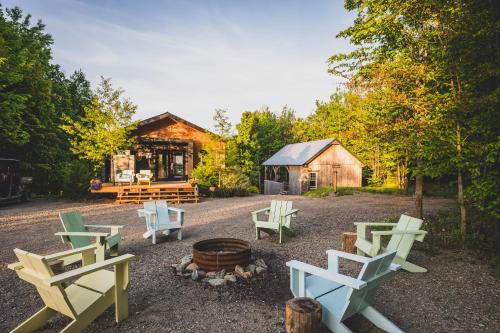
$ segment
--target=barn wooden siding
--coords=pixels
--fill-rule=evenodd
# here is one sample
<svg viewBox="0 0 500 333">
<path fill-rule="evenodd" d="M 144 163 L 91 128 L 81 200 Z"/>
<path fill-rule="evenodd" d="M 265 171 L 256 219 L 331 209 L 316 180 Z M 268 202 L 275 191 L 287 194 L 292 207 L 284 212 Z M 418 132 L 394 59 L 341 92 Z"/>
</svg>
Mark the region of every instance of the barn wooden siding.
<svg viewBox="0 0 500 333">
<path fill-rule="evenodd" d="M 308 190 L 310 172 L 317 172 L 317 186 L 333 186 L 337 180 L 337 187 L 361 187 L 362 183 L 362 163 L 338 142 L 334 142 L 333 144 L 305 166 L 291 166 L 287 167 L 289 174 L 288 194 L 298 195 Z"/>
</svg>

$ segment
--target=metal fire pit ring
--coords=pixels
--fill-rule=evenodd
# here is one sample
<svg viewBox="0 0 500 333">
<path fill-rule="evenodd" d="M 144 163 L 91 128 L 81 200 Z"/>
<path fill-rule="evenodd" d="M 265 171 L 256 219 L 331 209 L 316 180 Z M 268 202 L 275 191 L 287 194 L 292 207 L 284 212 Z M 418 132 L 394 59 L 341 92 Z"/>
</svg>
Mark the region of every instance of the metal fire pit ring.
<svg viewBox="0 0 500 333">
<path fill-rule="evenodd" d="M 202 269 L 206 271 L 216 271 L 224 269 L 228 271 L 234 271 L 236 265 L 245 266 L 249 263 L 251 254 L 250 243 L 242 240 L 230 238 L 215 238 L 199 241 L 193 245 L 193 262 L 197 264 Z"/>
</svg>

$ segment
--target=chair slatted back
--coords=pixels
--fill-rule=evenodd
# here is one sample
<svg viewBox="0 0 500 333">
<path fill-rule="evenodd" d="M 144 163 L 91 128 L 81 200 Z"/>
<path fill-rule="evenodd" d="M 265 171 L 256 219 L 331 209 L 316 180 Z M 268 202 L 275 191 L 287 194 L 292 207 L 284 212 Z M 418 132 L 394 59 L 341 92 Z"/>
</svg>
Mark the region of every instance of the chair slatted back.
<svg viewBox="0 0 500 333">
<path fill-rule="evenodd" d="M 271 223 L 275 224 L 279 224 L 282 215 L 292 210 L 292 201 L 288 201 L 272 200 L 271 203 L 270 209 L 269 218 L 268 222 Z M 288 228 L 290 227 L 291 216 L 286 216 L 284 225 Z"/>
<path fill-rule="evenodd" d="M 64 212 L 59 214 L 60 219 L 66 232 L 88 232 L 88 229 L 85 227 L 83 219 L 78 211 L 73 211 L 69 212 Z M 93 244 L 93 243 L 90 237 L 81 236 L 75 237 L 77 236 L 68 236 L 69 239 L 73 248 L 78 248 L 86 246 Z"/>
<path fill-rule="evenodd" d="M 408 234 L 406 235 L 392 235 L 390 240 L 386 248 L 387 251 L 397 251 L 396 255 L 402 258 L 406 258 L 408 255 L 412 247 L 416 237 L 416 235 Z M 400 218 L 397 225 L 392 229 L 395 231 L 416 231 L 420 230 L 423 220 L 409 216 L 403 214 Z"/>
<path fill-rule="evenodd" d="M 158 220 L 158 224 L 162 225 L 169 224 L 170 224 L 170 219 L 168 207 L 167 202 L 164 200 L 158 200 L 160 201 L 156 201 L 156 208 Z"/>
<path fill-rule="evenodd" d="M 18 249 L 14 249 L 15 254 L 23 267 L 15 270 L 20 278 L 34 285 L 45 304 L 47 306 L 55 310 L 72 318 L 76 317 L 75 311 L 66 296 L 64 289 L 60 286 L 49 286 L 43 282 L 44 280 L 53 276 L 54 274 L 44 257 Z"/>
<path fill-rule="evenodd" d="M 367 286 L 359 290 L 351 288 L 350 289 L 347 294 L 347 299 L 342 314 L 341 322 L 342 321 L 363 310 L 367 306 L 373 304 L 375 293 L 378 287 L 385 279 L 389 277 L 392 272 L 390 268 L 391 263 L 396 253 L 397 252 L 391 251 L 380 255 L 370 259 L 365 263 L 359 274 L 358 279 L 367 283 Z"/>
<path fill-rule="evenodd" d="M 144 209 L 148 211 L 156 212 L 156 205 L 155 201 L 144 201 L 143 204 Z"/>
</svg>

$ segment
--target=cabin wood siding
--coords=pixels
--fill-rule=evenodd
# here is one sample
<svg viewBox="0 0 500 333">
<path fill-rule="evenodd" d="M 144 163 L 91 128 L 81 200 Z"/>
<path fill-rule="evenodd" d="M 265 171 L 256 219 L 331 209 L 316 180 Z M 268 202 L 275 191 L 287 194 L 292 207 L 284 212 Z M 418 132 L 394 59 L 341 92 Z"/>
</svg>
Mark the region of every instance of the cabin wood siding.
<svg viewBox="0 0 500 333">
<path fill-rule="evenodd" d="M 168 117 L 140 126 L 136 129 L 135 134 L 138 138 L 171 140 L 174 141 L 185 142 L 189 145 L 186 168 L 186 172 L 188 176 L 191 176 L 193 170 L 200 161 L 200 153 L 202 150 L 204 144 L 208 144 L 213 141 L 207 132 L 190 126 L 182 122 L 181 122 Z"/>
</svg>

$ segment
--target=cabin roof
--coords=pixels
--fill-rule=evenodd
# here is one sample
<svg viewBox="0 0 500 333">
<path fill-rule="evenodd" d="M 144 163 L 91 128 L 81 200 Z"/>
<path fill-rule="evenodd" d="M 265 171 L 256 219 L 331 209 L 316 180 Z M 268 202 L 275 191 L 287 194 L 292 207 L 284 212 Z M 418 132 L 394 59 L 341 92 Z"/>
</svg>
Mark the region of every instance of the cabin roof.
<svg viewBox="0 0 500 333">
<path fill-rule="evenodd" d="M 315 158 L 331 145 L 336 139 L 334 138 L 330 138 L 328 139 L 320 140 L 300 143 L 290 144 L 285 146 L 263 163 L 264 166 L 299 166 L 307 164 Z"/>
<path fill-rule="evenodd" d="M 146 125 L 159 121 L 166 118 L 170 118 L 178 122 L 184 123 L 186 125 L 196 129 L 202 132 L 209 132 L 209 131 L 197 125 L 177 116 L 169 112 L 166 112 L 159 115 L 152 117 L 146 119 L 139 122 L 138 127 L 139 128 Z"/>
</svg>

